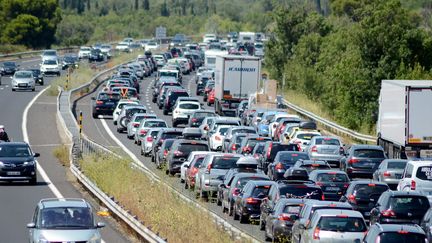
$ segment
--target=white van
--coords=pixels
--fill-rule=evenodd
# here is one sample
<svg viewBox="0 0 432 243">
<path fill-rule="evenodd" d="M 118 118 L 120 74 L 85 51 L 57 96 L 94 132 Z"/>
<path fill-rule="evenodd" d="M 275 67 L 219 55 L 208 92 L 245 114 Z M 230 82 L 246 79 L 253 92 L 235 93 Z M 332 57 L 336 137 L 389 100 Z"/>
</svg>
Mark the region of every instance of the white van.
<svg viewBox="0 0 432 243">
<path fill-rule="evenodd" d="M 401 179 L 397 187 L 397 191 L 417 191 L 425 193 L 431 201 L 432 197 L 432 161 L 409 161 L 406 166 Z"/>
</svg>

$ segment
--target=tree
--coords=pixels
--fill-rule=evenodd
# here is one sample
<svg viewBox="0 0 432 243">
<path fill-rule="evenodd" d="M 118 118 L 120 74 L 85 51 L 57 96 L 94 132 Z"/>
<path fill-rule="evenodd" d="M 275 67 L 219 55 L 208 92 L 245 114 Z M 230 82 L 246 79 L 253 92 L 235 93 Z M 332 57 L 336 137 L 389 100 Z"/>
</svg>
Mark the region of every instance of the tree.
<svg viewBox="0 0 432 243">
<path fill-rule="evenodd" d="M 143 9 L 147 11 L 150 10 L 150 5 L 149 0 L 144 0 L 143 3 Z"/>
<path fill-rule="evenodd" d="M 135 0 L 134 7 L 135 10 L 138 10 L 139 6 L 139 0 Z"/>
<path fill-rule="evenodd" d="M 24 14 L 19 15 L 10 22 L 8 24 L 4 30 L 2 40 L 2 42 L 7 43 L 16 44 L 20 44 L 34 48 L 38 46 L 39 43 L 35 43 L 33 39 L 34 36 L 39 36 L 43 28 L 38 18 L 32 15 Z"/>
<path fill-rule="evenodd" d="M 91 9 L 91 5 L 90 0 L 87 0 L 87 11 L 90 11 Z"/>
<path fill-rule="evenodd" d="M 161 6 L 161 16 L 167 17 L 170 16 L 170 15 L 166 1 L 167 0 L 165 0 L 163 4 Z"/>
</svg>

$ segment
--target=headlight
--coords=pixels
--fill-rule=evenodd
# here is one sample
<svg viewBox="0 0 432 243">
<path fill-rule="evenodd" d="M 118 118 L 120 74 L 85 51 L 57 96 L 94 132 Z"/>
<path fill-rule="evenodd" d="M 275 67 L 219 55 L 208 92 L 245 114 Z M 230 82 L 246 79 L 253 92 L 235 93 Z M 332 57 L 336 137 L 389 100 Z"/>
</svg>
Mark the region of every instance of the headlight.
<svg viewBox="0 0 432 243">
<path fill-rule="evenodd" d="M 33 159 L 32 161 L 28 161 L 24 162 L 24 165 L 27 166 L 34 166 L 35 165 L 35 161 Z"/>
<path fill-rule="evenodd" d="M 0 166 L 4 166 L 4 164 L 1 160 L 0 162 Z"/>
</svg>

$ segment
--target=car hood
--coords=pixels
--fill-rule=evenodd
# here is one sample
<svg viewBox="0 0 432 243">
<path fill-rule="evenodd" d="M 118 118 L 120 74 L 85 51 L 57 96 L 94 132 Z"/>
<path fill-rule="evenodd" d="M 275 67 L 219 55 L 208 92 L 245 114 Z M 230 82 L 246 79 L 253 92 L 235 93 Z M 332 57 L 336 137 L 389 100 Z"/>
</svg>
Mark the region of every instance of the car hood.
<svg viewBox="0 0 432 243">
<path fill-rule="evenodd" d="M 20 82 L 22 82 L 29 83 L 27 82 L 34 81 L 34 78 L 14 78 L 14 81 L 22 83 Z"/>
<path fill-rule="evenodd" d="M 22 163 L 28 161 L 33 161 L 34 159 L 34 157 L 33 156 L 29 156 L 27 157 L 0 157 L 0 161 L 6 164 L 15 163 Z"/>
<path fill-rule="evenodd" d="M 86 242 L 93 238 L 97 232 L 97 229 L 76 229 L 78 230 L 72 229 L 45 229 L 41 230 L 41 237 L 45 238 L 48 242 Z"/>
</svg>

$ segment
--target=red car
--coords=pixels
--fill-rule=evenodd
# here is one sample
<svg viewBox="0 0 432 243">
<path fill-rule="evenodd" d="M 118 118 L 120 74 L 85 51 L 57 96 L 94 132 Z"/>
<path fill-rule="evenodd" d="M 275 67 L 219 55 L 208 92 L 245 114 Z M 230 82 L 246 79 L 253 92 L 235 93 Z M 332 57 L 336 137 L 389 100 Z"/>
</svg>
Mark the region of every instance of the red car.
<svg viewBox="0 0 432 243">
<path fill-rule="evenodd" d="M 210 107 L 212 103 L 213 105 L 215 101 L 215 90 L 214 88 L 209 92 L 207 102 L 208 107 L 209 105 Z"/>
</svg>

